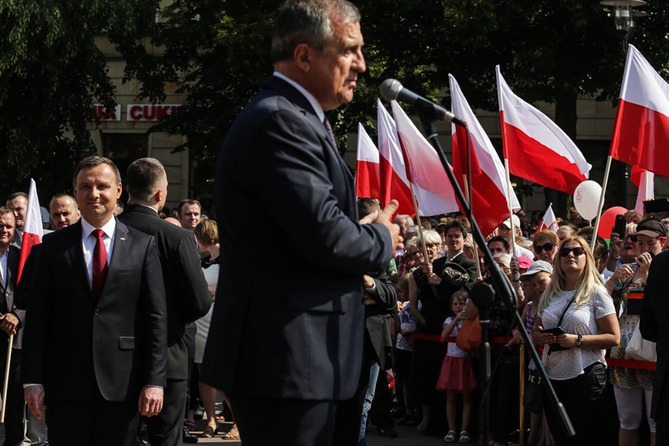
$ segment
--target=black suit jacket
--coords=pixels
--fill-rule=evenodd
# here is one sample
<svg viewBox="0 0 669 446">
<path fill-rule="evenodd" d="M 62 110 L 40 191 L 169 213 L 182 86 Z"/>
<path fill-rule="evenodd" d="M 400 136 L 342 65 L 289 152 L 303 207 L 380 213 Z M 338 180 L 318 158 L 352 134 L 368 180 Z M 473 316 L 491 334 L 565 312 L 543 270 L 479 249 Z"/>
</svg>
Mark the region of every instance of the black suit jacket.
<svg viewBox="0 0 669 446">
<path fill-rule="evenodd" d="M 221 266 L 215 306 L 201 376 L 205 382 L 229 392 L 266 398 L 328 399 L 335 400 L 351 398 L 358 385 L 362 363 L 364 316 L 362 275 L 369 271 L 383 271 L 387 266 L 393 251 L 392 240 L 387 230 L 379 224 L 358 225 L 353 178 L 308 100 L 287 82 L 272 75 L 231 127 L 217 161 L 215 192 L 221 250 Z"/>
<path fill-rule="evenodd" d="M 666 278 L 669 273 L 669 251 L 665 251 L 653 258 L 644 290 L 644 295 L 640 320 L 640 332 L 645 339 L 656 342 L 657 362 L 653 391 L 651 415 L 654 418 L 660 409 L 664 412 L 669 410 L 667 403 L 669 399 L 669 386 L 666 382 L 669 374 L 669 299 L 667 299 L 667 289 Z"/>
<path fill-rule="evenodd" d="M 127 225 L 155 237 L 162 267 L 167 307 L 168 351 L 168 378 L 184 380 L 188 378 L 188 359 L 186 346 L 183 340 L 185 325 L 198 319 L 207 313 L 212 303 L 212 297 L 200 266 L 200 259 L 193 233 L 162 220 L 156 211 L 146 206 L 130 204 L 118 219 Z"/>
<path fill-rule="evenodd" d="M 442 280 L 440 284 L 435 287 L 430 287 L 433 294 L 430 299 L 423 302 L 423 306 L 421 311 L 426 321 L 426 325 L 422 329 L 428 333 L 437 334 L 441 333 L 444 321 L 448 315 L 452 314 L 450 300 L 453 293 L 461 288 L 461 285 L 456 285 L 446 280 Z M 469 280 L 466 286 L 471 286 L 477 278 L 476 264 L 462 252 L 449 260 L 449 263 L 454 263 L 459 265 L 465 269 L 469 275 Z M 447 263 L 445 257 L 437 258 L 433 263 L 433 272 L 441 276 Z"/>
<path fill-rule="evenodd" d="M 20 349 L 22 345 L 23 330 L 22 327 L 25 321 L 25 311 L 16 307 L 15 298 L 16 278 L 18 271 L 18 267 L 20 256 L 20 249 L 13 245 L 8 246 L 7 271 L 7 276 L 5 279 L 6 282 L 4 287 L 0 284 L 1 301 L 0 302 L 0 314 L 9 313 L 13 313 L 19 320 L 19 326 L 13 342 L 14 349 Z M 0 330 L 0 342 L 5 346 L 8 336 L 4 331 Z M 0 351 L 6 352 L 6 347 Z M 5 359 L 3 356 L 2 360 L 3 364 Z"/>
<path fill-rule="evenodd" d="M 91 398 L 97 388 L 107 401 L 136 401 L 140 388 L 146 385 L 166 386 L 167 340 L 166 311 L 163 280 L 155 239 L 117 221 L 114 237 L 114 247 L 104 288 L 99 299 L 94 296 L 87 274 L 82 245 L 81 222 L 44 236 L 35 272 L 39 279 L 35 280 L 31 289 L 31 301 L 25 324 L 22 382 L 44 385 L 46 400 L 81 401 Z"/>
<path fill-rule="evenodd" d="M 385 271 L 376 277 L 373 277 L 376 289 L 376 296 L 372 296 L 375 300 L 375 304 L 365 305 L 365 316 L 366 338 L 368 346 L 372 350 L 368 353 L 372 359 L 377 360 L 382 368 L 385 370 L 386 348 L 392 346 L 390 335 L 390 320 L 391 316 L 396 309 L 397 300 L 399 292 L 398 286 L 390 280 L 389 275 Z"/>
</svg>

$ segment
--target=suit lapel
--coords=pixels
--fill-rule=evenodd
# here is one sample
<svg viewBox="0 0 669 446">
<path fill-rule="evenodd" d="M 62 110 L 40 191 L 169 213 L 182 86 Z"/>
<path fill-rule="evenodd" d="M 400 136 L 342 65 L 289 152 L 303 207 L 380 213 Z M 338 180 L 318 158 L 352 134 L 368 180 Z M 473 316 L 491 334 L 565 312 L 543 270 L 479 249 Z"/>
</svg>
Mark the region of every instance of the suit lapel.
<svg viewBox="0 0 669 446">
<path fill-rule="evenodd" d="M 284 96 L 300 109 L 309 123 L 326 142 L 325 149 L 330 151 L 330 156 L 336 161 L 343 172 L 344 177 L 348 179 L 346 186 L 350 193 L 353 189 L 354 179 L 350 171 L 339 153 L 337 148 L 330 138 L 323 122 L 320 121 L 315 111 L 306 97 L 291 85 L 282 79 L 272 75 L 264 83 L 263 88 L 271 89 Z"/>
<path fill-rule="evenodd" d="M 83 284 L 88 293 L 90 298 L 94 299 L 90 281 L 88 277 L 88 273 L 83 251 L 82 226 L 80 222 L 77 223 L 66 228 L 59 230 L 58 232 L 67 234 L 67 237 L 63 239 L 68 253 L 73 270 L 78 278 L 79 282 Z"/>
<path fill-rule="evenodd" d="M 18 271 L 18 267 L 20 254 L 20 250 L 10 245 L 9 249 L 7 265 L 7 274 L 4 293 L 5 295 L 7 306 L 8 311 L 12 311 L 13 307 L 14 276 Z"/>
<path fill-rule="evenodd" d="M 105 281 L 105 285 L 103 289 L 103 296 L 108 283 L 114 282 L 116 273 L 122 266 L 123 261 L 128 258 L 128 251 L 130 247 L 130 239 L 128 227 L 117 219 L 116 222 L 116 229 L 114 235 L 114 241 L 112 255 L 109 265 L 109 269 Z"/>
</svg>

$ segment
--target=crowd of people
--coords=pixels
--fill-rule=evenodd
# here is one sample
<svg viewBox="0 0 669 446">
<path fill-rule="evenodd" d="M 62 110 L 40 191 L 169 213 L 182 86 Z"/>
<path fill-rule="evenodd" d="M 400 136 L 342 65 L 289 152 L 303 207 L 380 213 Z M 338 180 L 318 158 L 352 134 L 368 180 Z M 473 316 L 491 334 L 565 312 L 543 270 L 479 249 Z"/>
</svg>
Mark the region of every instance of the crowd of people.
<svg viewBox="0 0 669 446">
<path fill-rule="evenodd" d="M 151 446 L 198 441 L 190 432 L 196 407 L 186 399 L 198 389 L 206 412 L 205 438 L 216 435 L 220 425 L 213 404 L 220 390 L 237 425 L 228 434 L 250 446 L 364 445 L 368 424 L 376 425 L 381 436 L 397 436 L 391 416 L 393 401 L 386 377 L 395 376 L 398 423 L 413 424 L 423 433 L 443 435 L 446 442 L 468 443 L 482 436 L 496 446 L 519 437 L 519 377 L 524 337 L 513 312 L 521 314 L 532 344 L 543 348 L 540 364 L 528 363 L 528 386 L 549 379 L 571 419 L 577 436 L 567 436 L 552 405 L 540 393 L 526 402 L 531 417 L 529 441 L 544 445 L 639 444 L 645 415 L 651 446 L 666 439 L 669 413 L 662 404 L 669 345 L 662 318 L 669 310 L 662 295 L 667 231 L 666 222 L 628 212 L 623 234 L 611 232 L 607 244 L 575 212 L 555 230 L 536 231 L 540 213 L 512 215 L 487 237 L 490 259 L 473 243 L 468 219 L 460 214 L 412 221 L 409 215 L 394 216 L 399 204 L 393 199 L 383 208 L 373 199 L 355 200 L 353 177 L 341 158 L 327 113 L 352 100 L 358 76 L 366 70 L 359 10 L 347 0 L 287 0 L 276 17 L 271 53 L 274 71 L 230 128 L 217 160 L 214 197 L 219 222 L 202 221 L 202 207 L 195 199 L 181 202 L 174 216 L 164 210 L 168 182 L 164 167 L 154 158 L 139 158 L 128 167 L 125 184 L 112 160 L 97 155 L 83 159 L 74 171 L 72 195 L 56 194 L 48 206 L 54 231 L 30 252 L 18 281 L 22 229 L 28 204 L 26 194 L 14 193 L 0 210 L 0 280 L 5 298 L 0 303 L 0 330 L 14 341 L 5 421 L 6 444 L 46 442 L 54 446 L 133 446 L 143 417 Z M 477 352 L 451 340 L 478 320 L 491 344 L 492 380 L 481 380 Z M 648 361 L 629 361 L 628 347 L 642 343 L 636 333 L 658 343 L 658 371 L 636 367 Z M 477 404 L 487 384 L 490 422 L 478 423 Z M 484 284 L 500 279 L 518 298 L 503 298 Z M 281 264 L 293 267 L 288 273 L 267 256 L 269 244 Z M 125 185 L 129 198 L 124 205 L 119 200 Z M 642 307 L 637 296 L 647 286 Z"/>
<path fill-rule="evenodd" d="M 535 363 L 520 364 L 520 349 L 524 347 L 520 331 L 514 327 L 513 311 L 518 311 L 535 347 L 544 352 L 540 359 L 559 398 L 569 415 L 577 436 L 569 437 L 559 422 L 560 416 L 546 398 L 535 398 L 535 388 L 526 395 L 525 406 L 530 421 L 526 439 L 529 444 L 587 445 L 606 444 L 638 445 L 642 437 L 651 445 L 656 445 L 656 424 L 651 414 L 655 368 L 644 362 L 632 363 L 625 351 L 640 321 L 641 298 L 653 258 L 667 248 L 666 240 L 669 221 L 639 215 L 635 210 L 623 214 L 627 224 L 622 235 L 609 228 L 610 242 L 597 237 L 592 251 L 593 228 L 577 219 L 560 219 L 557 231 L 522 225 L 522 216 L 507 220 L 487 237 L 488 250 L 518 296 L 517 310 L 511 309 L 501 296 L 496 297 L 489 309 L 488 337 L 491 341 L 493 372 L 489 392 L 491 412 L 490 427 L 491 445 L 507 444 L 526 434 L 519 424 L 518 404 L 520 367 L 526 368 L 526 388 L 542 382 Z M 453 341 L 464 320 L 477 317 L 475 282 L 490 280 L 481 249 L 477 260 L 472 241 L 465 216 L 454 215 L 420 219 L 421 228 L 407 214 L 396 218 L 405 238 L 405 251 L 395 257 L 398 269 L 399 302 L 394 317 L 393 331 L 398 424 L 410 424 L 429 434 L 443 435 L 446 442 L 470 442 L 472 430 L 482 434 L 482 426 L 474 421 L 472 410 L 481 399 L 480 353 L 463 351 Z M 456 284 L 448 289 L 443 287 L 444 283 Z M 637 298 L 627 297 L 630 292 L 637 293 Z"/>
</svg>

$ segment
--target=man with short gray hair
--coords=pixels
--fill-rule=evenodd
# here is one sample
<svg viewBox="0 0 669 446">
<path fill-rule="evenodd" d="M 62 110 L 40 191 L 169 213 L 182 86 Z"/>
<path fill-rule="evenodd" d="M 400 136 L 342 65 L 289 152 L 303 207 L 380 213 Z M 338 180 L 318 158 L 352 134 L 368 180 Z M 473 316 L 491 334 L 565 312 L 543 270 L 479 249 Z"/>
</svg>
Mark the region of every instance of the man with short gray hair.
<svg viewBox="0 0 669 446">
<path fill-rule="evenodd" d="M 257 96 L 247 105 L 231 127 L 217 161 L 215 195 L 221 249 L 220 280 L 200 380 L 224 391 L 230 400 L 244 445 L 321 446 L 357 444 L 364 396 L 369 373 L 363 373 L 364 320 L 363 275 L 385 270 L 399 241 L 399 228 L 389 221 L 398 205 L 395 200 L 374 218 L 358 223 L 353 179 L 337 149 L 337 142 L 325 113 L 352 101 L 359 74 L 366 70 L 359 10 L 347 0 L 288 0 L 277 14 L 272 42 L 273 75 L 266 80 Z M 272 228 L 272 248 L 281 253 L 284 264 L 297 265 L 296 274 L 285 274 L 284 268 L 266 267 L 267 237 L 240 236 L 244 234 L 266 234 L 268 226 Z M 240 219 L 245 215 L 263 215 L 263 219 Z"/>
</svg>

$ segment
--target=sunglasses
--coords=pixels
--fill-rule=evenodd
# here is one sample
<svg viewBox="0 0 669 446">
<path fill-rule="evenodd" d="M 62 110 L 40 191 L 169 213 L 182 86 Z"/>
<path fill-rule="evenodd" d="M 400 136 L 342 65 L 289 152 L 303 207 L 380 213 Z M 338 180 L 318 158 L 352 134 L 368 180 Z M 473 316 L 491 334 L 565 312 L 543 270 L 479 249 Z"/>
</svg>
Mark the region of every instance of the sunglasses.
<svg viewBox="0 0 669 446">
<path fill-rule="evenodd" d="M 538 255 L 542 253 L 542 251 L 544 251 L 548 252 L 552 251 L 555 245 L 551 243 L 547 243 L 543 245 L 535 245 L 534 248 L 536 254 Z"/>
<path fill-rule="evenodd" d="M 574 257 L 578 257 L 584 254 L 585 252 L 584 248 L 580 247 L 576 247 L 572 248 L 561 248 L 559 252 L 560 256 L 562 257 L 566 257 L 571 253 L 573 253 Z"/>
<path fill-rule="evenodd" d="M 629 239 L 631 242 L 636 243 L 637 243 L 637 235 L 635 234 L 628 234 L 625 238 L 625 240 Z"/>
</svg>

